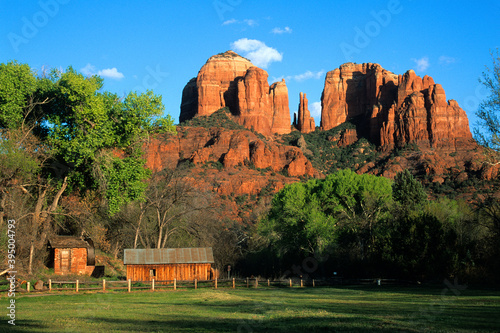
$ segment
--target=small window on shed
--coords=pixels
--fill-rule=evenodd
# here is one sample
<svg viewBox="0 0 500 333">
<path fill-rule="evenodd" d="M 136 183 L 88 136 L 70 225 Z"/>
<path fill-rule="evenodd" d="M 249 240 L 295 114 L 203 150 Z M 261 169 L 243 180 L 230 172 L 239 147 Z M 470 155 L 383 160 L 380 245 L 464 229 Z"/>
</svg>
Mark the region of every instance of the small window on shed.
<svg viewBox="0 0 500 333">
<path fill-rule="evenodd" d="M 156 275 L 156 269 L 150 269 L 150 277 L 155 277 Z"/>
</svg>

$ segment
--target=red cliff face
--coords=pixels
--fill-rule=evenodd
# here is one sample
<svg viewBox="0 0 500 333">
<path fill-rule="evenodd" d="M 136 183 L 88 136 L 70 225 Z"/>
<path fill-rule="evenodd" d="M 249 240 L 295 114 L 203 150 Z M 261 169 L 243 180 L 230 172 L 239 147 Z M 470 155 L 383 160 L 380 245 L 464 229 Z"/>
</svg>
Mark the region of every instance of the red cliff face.
<svg viewBox="0 0 500 333">
<path fill-rule="evenodd" d="M 312 118 L 308 109 L 308 101 L 305 93 L 300 92 L 300 99 L 298 111 L 297 116 L 298 117 L 296 126 L 299 131 L 303 133 L 309 133 L 315 131 L 315 122 L 313 116 Z"/>
<path fill-rule="evenodd" d="M 288 91 L 284 81 L 275 83 L 270 87 L 267 80 L 268 76 L 267 72 L 253 65 L 246 59 L 231 51 L 228 51 L 222 54 L 211 57 L 201 69 L 196 79 L 191 80 L 184 88 L 181 105 L 181 113 L 179 118 L 181 122 L 197 115 L 204 116 L 209 115 L 223 107 L 228 107 L 241 125 L 268 136 L 274 134 L 285 134 L 290 132 L 290 115 L 288 103 Z"/>
<path fill-rule="evenodd" d="M 236 78 L 244 76 L 248 68 L 253 66 L 250 61 L 242 57 L 231 51 L 229 51 L 223 54 L 212 56 L 200 70 L 197 77 L 196 84 L 197 88 L 198 106 L 196 114 L 206 116 L 211 114 L 219 109 L 227 106 L 232 110 L 238 105 L 236 85 L 235 82 Z"/>
<path fill-rule="evenodd" d="M 304 156 L 298 147 L 285 146 L 272 142 L 264 142 L 253 133 L 249 131 L 233 130 L 218 128 L 187 127 L 179 130 L 178 134 L 166 140 L 154 139 L 144 147 L 146 163 L 146 167 L 155 172 L 160 171 L 166 168 L 173 169 L 182 161 L 189 161 L 197 165 L 209 162 L 222 162 L 223 168 L 228 169 L 247 164 L 253 164 L 256 168 L 263 169 L 269 168 L 276 172 L 287 171 L 291 177 L 306 176 L 313 176 L 315 171 L 311 163 Z"/>
<path fill-rule="evenodd" d="M 346 121 L 351 121 L 357 125 L 358 134 L 366 137 L 375 144 L 387 147 L 400 146 L 410 143 L 415 143 L 429 147 L 448 147 L 455 149 L 470 147 L 473 141 L 465 112 L 452 100 L 447 103 L 444 91 L 440 85 L 436 85 L 431 77 L 426 76 L 422 79 L 411 70 L 404 74 L 398 76 L 383 69 L 379 64 L 356 64 L 348 63 L 335 70 L 327 73 L 322 99 L 322 109 L 321 128 L 327 130 L 337 126 Z"/>
</svg>

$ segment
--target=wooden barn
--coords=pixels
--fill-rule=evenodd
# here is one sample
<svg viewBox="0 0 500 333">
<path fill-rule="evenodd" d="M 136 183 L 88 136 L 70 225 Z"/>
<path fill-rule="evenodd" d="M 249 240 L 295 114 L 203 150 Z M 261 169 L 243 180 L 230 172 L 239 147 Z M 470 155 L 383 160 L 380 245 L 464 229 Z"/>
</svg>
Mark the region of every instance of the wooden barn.
<svg viewBox="0 0 500 333">
<path fill-rule="evenodd" d="M 213 278 L 215 271 L 211 268 L 214 261 L 212 248 L 168 248 L 164 249 L 124 249 L 124 261 L 127 271 L 127 278 L 136 281 L 170 281 L 175 279 L 184 281 L 203 280 L 209 280 Z"/>
<path fill-rule="evenodd" d="M 61 275 L 72 274 L 79 274 L 92 275 L 95 268 L 95 253 L 93 243 L 90 238 L 83 239 L 78 237 L 70 236 L 54 236 L 48 240 L 48 247 L 55 274 Z"/>
</svg>

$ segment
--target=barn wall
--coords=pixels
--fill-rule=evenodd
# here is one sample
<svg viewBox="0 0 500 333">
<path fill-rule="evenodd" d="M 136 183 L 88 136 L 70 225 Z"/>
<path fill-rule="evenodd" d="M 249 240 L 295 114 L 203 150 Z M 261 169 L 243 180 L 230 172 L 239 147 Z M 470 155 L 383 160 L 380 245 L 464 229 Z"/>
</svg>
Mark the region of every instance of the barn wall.
<svg viewBox="0 0 500 333">
<path fill-rule="evenodd" d="M 95 266 L 87 266 L 87 248 L 68 248 L 64 249 L 56 248 L 54 251 L 54 273 L 58 275 L 71 274 L 80 274 L 91 275 Z M 69 271 L 63 271 L 61 265 L 61 250 L 68 250 L 70 254 L 69 255 Z"/>
<path fill-rule="evenodd" d="M 155 268 L 156 272 L 156 276 L 154 279 L 158 281 L 173 280 L 186 280 L 193 281 L 194 279 L 201 280 L 209 280 L 212 278 L 211 271 L 211 264 L 207 263 L 205 264 L 168 264 L 146 265 L 127 265 L 127 279 L 130 279 L 134 281 L 151 281 L 150 270 Z"/>
</svg>

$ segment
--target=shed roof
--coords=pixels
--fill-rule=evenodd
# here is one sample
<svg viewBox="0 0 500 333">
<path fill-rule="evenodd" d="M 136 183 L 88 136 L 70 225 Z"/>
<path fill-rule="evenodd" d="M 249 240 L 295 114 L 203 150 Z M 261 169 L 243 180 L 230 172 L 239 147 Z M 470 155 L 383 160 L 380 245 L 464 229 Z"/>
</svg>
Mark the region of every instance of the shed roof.
<svg viewBox="0 0 500 333">
<path fill-rule="evenodd" d="M 49 239 L 49 243 L 50 247 L 55 248 L 90 248 L 91 246 L 84 240 L 79 237 L 71 236 L 54 236 Z"/>
<path fill-rule="evenodd" d="M 124 265 L 133 264 L 173 264 L 196 263 L 214 263 L 212 247 L 208 247 L 206 248 L 176 248 L 154 249 L 124 249 Z"/>
</svg>

